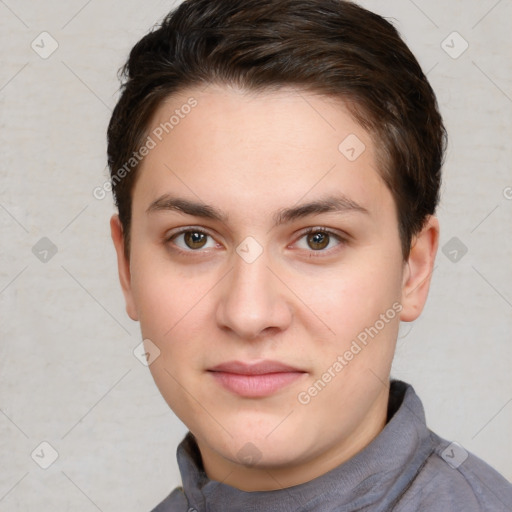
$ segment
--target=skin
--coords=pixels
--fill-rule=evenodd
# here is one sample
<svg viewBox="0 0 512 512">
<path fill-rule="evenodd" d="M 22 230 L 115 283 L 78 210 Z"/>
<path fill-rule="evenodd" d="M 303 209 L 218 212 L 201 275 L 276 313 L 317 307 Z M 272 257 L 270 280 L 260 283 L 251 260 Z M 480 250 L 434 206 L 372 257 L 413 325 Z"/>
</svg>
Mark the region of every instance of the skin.
<svg viewBox="0 0 512 512">
<path fill-rule="evenodd" d="M 213 84 L 204 90 L 190 88 L 162 103 L 151 123 L 151 129 L 166 121 L 192 95 L 199 104 L 143 159 L 133 193 L 130 257 L 125 259 L 123 232 L 117 214 L 110 221 L 128 316 L 140 322 L 143 337 L 158 346 L 161 355 L 149 366 L 156 383 L 170 407 L 196 437 L 207 476 L 246 491 L 279 489 L 309 481 L 340 465 L 368 445 L 385 426 L 391 367 L 400 321 L 415 321 L 425 305 L 439 237 L 438 219 L 429 216 L 423 230 L 414 238 L 408 261 L 402 258 L 395 203 L 378 172 L 374 141 L 349 114 L 341 100 L 288 88 L 256 94 Z M 273 359 L 305 371 L 300 378 L 266 398 L 243 398 L 221 387 L 206 369 L 229 360 L 255 361 Z M 403 308 L 308 404 L 299 403 L 297 395 L 319 380 L 364 328 L 372 326 L 396 302 Z M 274 213 L 334 194 L 341 194 L 365 210 L 315 213 L 275 225 Z M 163 193 L 210 205 L 226 214 L 222 222 L 165 208 L 146 211 Z M 355 161 L 349 161 L 337 148 L 349 134 L 355 134 L 367 147 Z M 255 239 L 264 252 L 249 264 L 235 250 L 248 235 Z M 200 229 L 210 235 L 200 239 L 204 246 L 191 245 L 183 235 L 171 238 L 179 228 Z M 303 230 L 318 227 L 333 232 L 319 244 Z M 249 449 L 254 455 L 251 463 L 241 457 Z"/>
</svg>

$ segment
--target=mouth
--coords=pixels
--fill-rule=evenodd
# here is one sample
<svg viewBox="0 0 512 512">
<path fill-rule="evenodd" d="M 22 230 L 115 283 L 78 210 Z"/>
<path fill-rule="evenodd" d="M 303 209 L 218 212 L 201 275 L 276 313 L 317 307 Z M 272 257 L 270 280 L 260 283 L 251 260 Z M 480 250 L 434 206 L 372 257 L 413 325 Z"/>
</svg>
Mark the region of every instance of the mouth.
<svg viewBox="0 0 512 512">
<path fill-rule="evenodd" d="M 207 370 L 219 385 L 233 393 L 240 396 L 250 398 L 259 398 L 271 395 L 308 374 L 306 371 L 275 361 L 265 360 L 257 363 L 247 363 L 239 361 L 232 361 L 220 364 Z"/>
</svg>

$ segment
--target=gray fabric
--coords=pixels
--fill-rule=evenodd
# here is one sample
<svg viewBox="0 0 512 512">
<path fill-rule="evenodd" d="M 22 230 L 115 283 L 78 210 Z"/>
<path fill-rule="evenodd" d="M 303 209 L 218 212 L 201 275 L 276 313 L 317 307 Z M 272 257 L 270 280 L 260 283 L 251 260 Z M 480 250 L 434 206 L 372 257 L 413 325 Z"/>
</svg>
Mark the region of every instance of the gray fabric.
<svg viewBox="0 0 512 512">
<path fill-rule="evenodd" d="M 352 458 L 329 472 L 309 482 L 284 489 L 272 491 L 246 492 L 207 478 L 202 468 L 201 457 L 194 439 L 190 431 L 178 447 L 177 456 L 184 486 L 174 490 L 153 512 L 356 512 L 410 512 L 414 511 L 439 512 L 475 512 L 479 511 L 512 512 L 512 484 L 485 463 L 459 446 L 442 439 L 427 428 L 422 404 L 411 386 L 401 381 L 391 381 L 388 421 L 383 431 L 367 447 Z"/>
</svg>

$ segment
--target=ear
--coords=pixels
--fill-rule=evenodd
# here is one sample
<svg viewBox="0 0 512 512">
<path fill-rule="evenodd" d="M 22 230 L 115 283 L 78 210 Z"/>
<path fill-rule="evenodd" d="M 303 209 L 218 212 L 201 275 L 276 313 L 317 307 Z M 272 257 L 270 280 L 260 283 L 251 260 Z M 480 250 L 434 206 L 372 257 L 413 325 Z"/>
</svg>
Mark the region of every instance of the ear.
<svg viewBox="0 0 512 512">
<path fill-rule="evenodd" d="M 120 221 L 119 216 L 116 214 L 111 217 L 110 223 L 111 231 L 111 235 L 117 255 L 118 272 L 120 282 L 125 299 L 127 313 L 132 320 L 137 321 L 138 317 L 131 286 L 131 280 L 130 263 L 125 254 L 124 245 L 125 247 L 125 242 L 122 225 Z"/>
<path fill-rule="evenodd" d="M 414 237 L 408 259 L 405 265 L 402 289 L 402 299 L 401 301 L 403 308 L 399 319 L 406 322 L 414 321 L 421 314 L 427 299 L 432 274 L 439 241 L 439 223 L 436 217 L 430 215 L 425 225 L 420 233 Z"/>
</svg>

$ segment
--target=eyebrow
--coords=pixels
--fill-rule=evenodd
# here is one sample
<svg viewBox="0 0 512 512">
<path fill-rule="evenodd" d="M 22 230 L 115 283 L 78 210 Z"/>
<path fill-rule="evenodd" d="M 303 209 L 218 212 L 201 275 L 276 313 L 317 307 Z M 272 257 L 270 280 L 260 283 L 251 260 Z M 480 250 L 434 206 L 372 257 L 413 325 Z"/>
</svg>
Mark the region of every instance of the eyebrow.
<svg viewBox="0 0 512 512">
<path fill-rule="evenodd" d="M 291 222 L 295 220 L 315 214 L 328 213 L 342 213 L 357 212 L 365 214 L 369 214 L 368 210 L 354 201 L 344 195 L 333 195 L 289 208 L 280 209 L 273 214 L 273 219 L 276 226 L 282 224 Z M 207 204 L 173 196 L 169 194 L 164 194 L 152 202 L 147 209 L 146 213 L 150 213 L 160 211 L 176 211 L 185 214 L 226 223 L 228 219 L 228 215 L 217 208 Z"/>
</svg>

